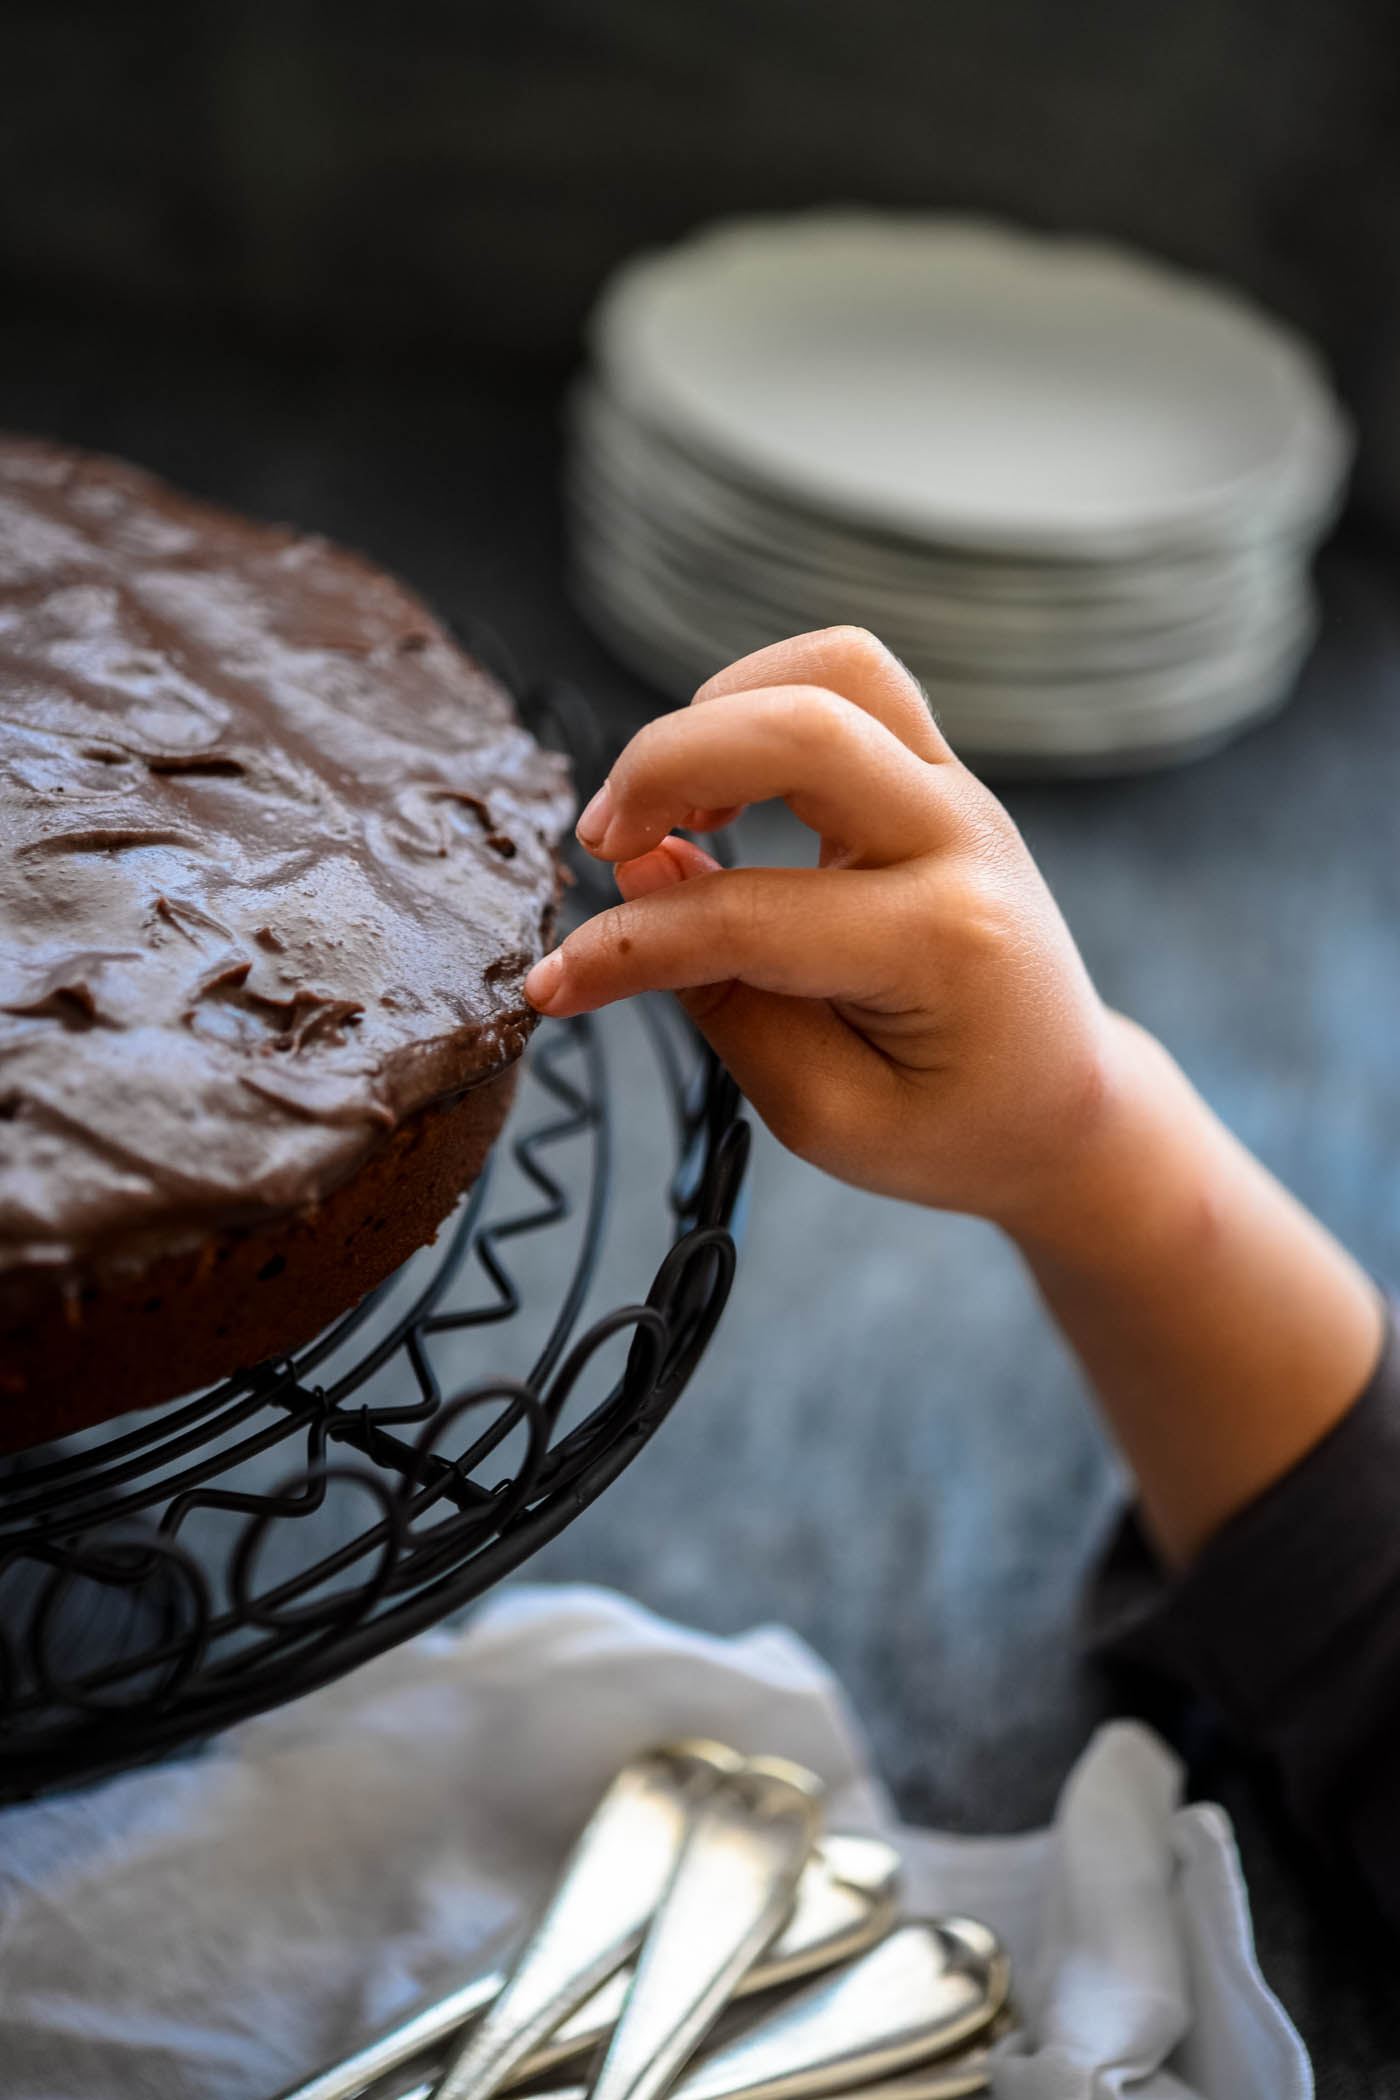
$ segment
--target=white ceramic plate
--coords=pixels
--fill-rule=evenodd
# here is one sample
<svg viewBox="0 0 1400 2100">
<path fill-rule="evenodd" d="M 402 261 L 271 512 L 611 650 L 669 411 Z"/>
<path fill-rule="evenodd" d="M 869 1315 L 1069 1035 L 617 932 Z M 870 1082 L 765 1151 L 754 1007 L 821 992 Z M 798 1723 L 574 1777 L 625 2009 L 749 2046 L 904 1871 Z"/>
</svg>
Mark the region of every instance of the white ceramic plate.
<svg viewBox="0 0 1400 2100">
<path fill-rule="evenodd" d="M 1037 604 L 972 602 L 927 589 L 910 589 L 884 578 L 805 568 L 777 545 L 742 544 L 715 534 L 688 533 L 673 518 L 620 497 L 602 476 L 577 472 L 571 483 L 574 537 L 591 543 L 592 557 L 650 573 L 662 589 L 703 590 L 718 608 L 747 606 L 785 635 L 845 620 L 875 630 L 899 652 L 941 661 L 952 672 L 986 676 L 999 673 L 1060 678 L 1131 672 L 1214 654 L 1242 635 L 1287 619 L 1307 590 L 1301 564 L 1278 559 L 1220 582 L 1208 597 L 1169 599 L 1158 606 L 1111 605 L 1112 616 L 1072 601 Z"/>
<path fill-rule="evenodd" d="M 922 681 L 956 745 L 1050 754 L 1057 750 L 1119 750 L 1138 743 L 1158 748 L 1223 730 L 1285 692 L 1312 637 L 1314 614 L 1306 595 L 1283 616 L 1194 661 L 1072 680 L 953 673 L 894 635 L 891 642 Z M 666 574 L 595 537 L 583 533 L 575 538 L 575 575 L 585 604 L 624 645 L 629 633 L 638 639 L 646 666 L 679 701 L 716 668 L 779 637 L 787 628 L 754 602 L 710 594 L 702 579 Z"/>
<path fill-rule="evenodd" d="M 984 714 L 961 720 L 940 706 L 938 715 L 956 750 L 977 768 L 994 777 L 1019 774 L 1076 775 L 1138 771 L 1183 763 L 1210 754 L 1240 732 L 1275 713 L 1287 700 L 1306 649 L 1306 639 L 1291 657 L 1263 667 L 1215 706 L 1200 725 L 1174 716 L 1166 722 L 1139 724 L 1125 732 L 1110 721 L 1079 725 L 1068 736 L 1043 723 L 1000 723 Z M 575 587 L 582 611 L 620 657 L 645 679 L 683 705 L 700 681 L 725 659 L 707 647 L 698 657 L 649 632 L 632 610 L 617 611 L 607 599 L 593 594 L 583 573 L 575 572 Z"/>
<path fill-rule="evenodd" d="M 1330 509 L 1286 533 L 1264 530 L 1215 536 L 1184 549 L 1112 560 L 1015 561 L 920 545 L 843 527 L 721 478 L 684 451 L 633 422 L 595 387 L 576 394 L 572 417 L 574 470 L 579 482 L 610 494 L 694 544 L 729 544 L 741 555 L 781 561 L 842 584 L 865 583 L 1005 614 L 1055 612 L 1118 629 L 1200 613 L 1228 601 L 1240 587 L 1283 563 L 1300 564 L 1331 519 Z"/>
<path fill-rule="evenodd" d="M 819 213 L 725 225 L 625 269 L 606 292 L 592 324 L 595 359 L 628 413 L 717 461 L 726 472 L 859 524 L 1000 554 L 1107 556 L 1186 543 L 1203 531 L 1289 522 L 1326 506 L 1350 455 L 1347 427 L 1310 353 L 1291 334 L 1231 294 L 1108 247 L 938 218 Z"/>
</svg>

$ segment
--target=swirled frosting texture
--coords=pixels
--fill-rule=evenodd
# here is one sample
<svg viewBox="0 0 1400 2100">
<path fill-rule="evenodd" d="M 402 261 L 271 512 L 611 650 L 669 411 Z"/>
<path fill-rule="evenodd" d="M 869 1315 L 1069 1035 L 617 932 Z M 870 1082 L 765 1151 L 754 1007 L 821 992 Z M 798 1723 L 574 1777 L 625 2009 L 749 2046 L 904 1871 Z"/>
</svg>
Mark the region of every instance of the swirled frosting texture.
<svg viewBox="0 0 1400 2100">
<path fill-rule="evenodd" d="M 521 978 L 542 950 L 556 891 L 555 843 L 570 813 L 564 765 L 517 726 L 505 695 L 400 585 L 348 551 L 191 502 L 134 468 L 26 440 L 0 440 L 0 1273 L 123 1248 L 161 1248 L 194 1231 L 258 1220 L 312 1204 L 349 1176 L 400 1120 L 491 1075 L 519 1054 L 530 1025 Z"/>
</svg>

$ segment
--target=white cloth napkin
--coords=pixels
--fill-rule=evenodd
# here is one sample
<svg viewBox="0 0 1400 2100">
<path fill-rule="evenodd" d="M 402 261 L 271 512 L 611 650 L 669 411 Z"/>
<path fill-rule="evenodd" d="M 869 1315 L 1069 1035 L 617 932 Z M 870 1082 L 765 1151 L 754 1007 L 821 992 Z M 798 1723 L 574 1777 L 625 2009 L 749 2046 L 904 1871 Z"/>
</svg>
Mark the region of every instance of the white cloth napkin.
<svg viewBox="0 0 1400 2100">
<path fill-rule="evenodd" d="M 1010 2100 L 1309 2100 L 1313 2084 L 1301 2041 L 1259 1974 L 1230 1826 L 1216 1808 L 1178 1808 L 1179 1767 L 1144 1728 L 1118 1723 L 1097 1735 L 1067 1783 L 1053 1828 L 1021 1838 L 962 1839 L 897 1828 L 836 1682 L 795 1635 L 769 1627 L 729 1641 L 685 1631 L 599 1589 L 516 1587 L 488 1603 L 463 1633 L 431 1635 L 302 1700 L 227 1733 L 204 1755 L 0 1814 L 0 2095 L 5 2100 L 261 2100 L 348 2049 L 421 1996 L 475 1971 L 518 1935 L 614 1769 L 651 1740 L 693 1732 L 804 1761 L 827 1781 L 830 1826 L 891 1831 L 905 1852 L 911 1908 L 970 1912 L 998 1929 L 1012 1952 L 1025 2031 L 1000 2051 L 994 2091 Z"/>
</svg>

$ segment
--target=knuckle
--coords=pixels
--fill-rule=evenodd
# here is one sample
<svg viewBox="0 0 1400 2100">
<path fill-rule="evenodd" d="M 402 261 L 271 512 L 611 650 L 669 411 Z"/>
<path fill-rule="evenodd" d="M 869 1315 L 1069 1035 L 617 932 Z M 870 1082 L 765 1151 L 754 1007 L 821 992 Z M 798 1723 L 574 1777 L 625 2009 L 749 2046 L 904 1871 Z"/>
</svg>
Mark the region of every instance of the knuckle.
<svg viewBox="0 0 1400 2100">
<path fill-rule="evenodd" d="M 809 749 L 822 753 L 834 751 L 850 740 L 855 717 L 851 705 L 836 693 L 817 686 L 804 686 L 793 690 L 791 696 L 782 703 L 782 720 L 779 725 Z"/>
<path fill-rule="evenodd" d="M 823 639 L 837 660 L 863 668 L 888 666 L 896 661 L 888 647 L 869 628 L 853 623 L 840 623 L 824 631 Z"/>
<path fill-rule="evenodd" d="M 987 786 L 963 762 L 956 761 L 944 769 L 944 791 L 969 832 L 1006 832 L 1012 829 L 1011 820 L 1004 806 Z"/>
<path fill-rule="evenodd" d="M 939 885 L 939 920 L 945 939 L 950 940 L 965 963 L 999 957 L 1019 940 L 1018 917 L 1003 889 L 987 866 L 974 863 L 961 866 L 956 872 L 944 874 Z"/>
<path fill-rule="evenodd" d="M 968 770 L 957 762 L 944 770 L 940 786 L 954 820 L 959 852 L 966 860 L 990 877 L 999 876 L 1029 860 L 1022 836 L 1004 805 Z"/>
</svg>

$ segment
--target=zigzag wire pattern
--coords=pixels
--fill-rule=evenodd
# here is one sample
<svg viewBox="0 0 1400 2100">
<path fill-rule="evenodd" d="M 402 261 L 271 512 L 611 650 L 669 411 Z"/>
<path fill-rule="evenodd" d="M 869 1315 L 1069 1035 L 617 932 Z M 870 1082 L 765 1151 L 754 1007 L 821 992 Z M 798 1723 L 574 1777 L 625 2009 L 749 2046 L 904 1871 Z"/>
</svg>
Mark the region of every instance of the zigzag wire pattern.
<svg viewBox="0 0 1400 2100">
<path fill-rule="evenodd" d="M 527 1065 L 546 1108 L 509 1146 L 530 1200 L 504 1217 L 491 1215 L 491 1164 L 450 1225 L 409 1305 L 393 1309 L 409 1275 L 404 1270 L 307 1348 L 111 1434 L 97 1432 L 0 1467 L 0 1800 L 17 1799 L 152 1760 L 327 1682 L 467 1604 L 524 1562 L 594 1500 L 641 1449 L 682 1394 L 722 1313 L 736 1266 L 731 1226 L 742 1189 L 750 1135 L 735 1087 L 672 1003 L 643 1001 L 644 1015 L 674 1123 L 673 1239 L 643 1302 L 621 1306 L 574 1333 L 603 1249 L 617 1127 L 602 1033 L 591 1017 L 540 1026 Z M 518 1320 L 524 1313 L 549 1322 L 524 1378 L 488 1378 L 445 1396 L 436 1360 L 443 1337 Z M 511 1265 L 514 1245 L 576 1221 L 578 1242 L 562 1299 L 552 1310 L 531 1305 Z M 563 727 L 581 775 L 595 772 L 586 709 L 556 689 L 531 711 Z M 367 1504 L 358 1528 L 318 1551 L 309 1524 L 333 1490 Z M 627 1340 L 625 1365 L 565 1430 L 564 1409 L 617 1338 Z M 239 1484 L 240 1470 L 285 1446 L 289 1470 L 273 1487 Z M 608 900 L 591 864 L 580 866 L 576 894 L 585 910 Z M 393 1395 L 372 1399 L 364 1390 L 379 1373 L 392 1373 Z M 478 1294 L 462 1305 L 457 1287 L 471 1278 Z"/>
</svg>

